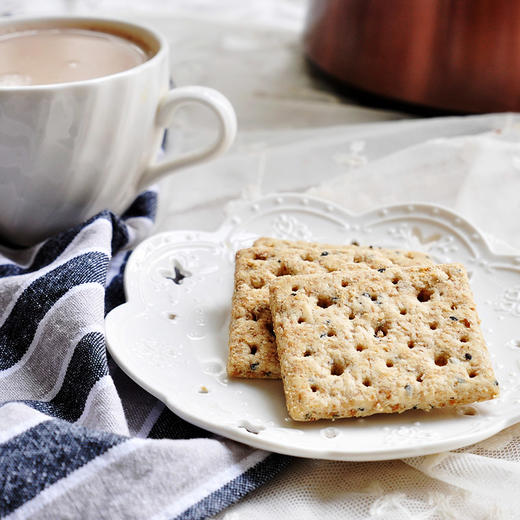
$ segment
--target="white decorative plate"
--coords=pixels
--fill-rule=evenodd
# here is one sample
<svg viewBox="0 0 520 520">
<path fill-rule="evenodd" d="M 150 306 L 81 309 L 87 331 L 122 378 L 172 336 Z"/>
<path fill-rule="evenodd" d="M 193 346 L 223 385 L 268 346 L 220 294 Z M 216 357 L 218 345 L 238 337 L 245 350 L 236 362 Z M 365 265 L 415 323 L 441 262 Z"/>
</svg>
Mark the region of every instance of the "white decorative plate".
<svg viewBox="0 0 520 520">
<path fill-rule="evenodd" d="M 352 215 L 328 202 L 296 194 L 282 194 L 243 204 L 217 232 L 178 231 L 159 234 L 146 240 L 132 254 L 126 270 L 125 283 L 128 302 L 112 311 L 106 318 L 106 332 L 110 352 L 121 368 L 140 385 L 160 399 L 180 417 L 205 429 L 259 448 L 297 456 L 343 460 L 378 460 L 422 455 L 465 446 L 486 438 L 520 420 L 520 257 L 495 255 L 489 248 L 481 234 L 464 219 L 442 208 L 420 204 L 387 207 L 359 215 Z M 248 246 L 260 235 L 336 243 L 358 243 L 426 251 L 438 262 L 462 262 L 467 267 L 501 392 L 498 400 L 450 410 L 411 411 L 398 415 L 380 415 L 367 418 L 297 423 L 287 417 L 281 381 L 229 380 L 226 376 L 227 338 L 233 282 L 234 254 L 237 249 Z"/>
</svg>

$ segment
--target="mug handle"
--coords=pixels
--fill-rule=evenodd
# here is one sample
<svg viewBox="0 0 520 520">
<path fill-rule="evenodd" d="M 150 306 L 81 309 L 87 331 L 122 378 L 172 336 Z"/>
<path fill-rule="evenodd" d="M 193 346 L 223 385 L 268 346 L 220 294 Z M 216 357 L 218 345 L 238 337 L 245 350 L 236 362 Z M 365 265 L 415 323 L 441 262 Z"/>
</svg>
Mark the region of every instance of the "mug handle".
<svg viewBox="0 0 520 520">
<path fill-rule="evenodd" d="M 215 142 L 205 148 L 176 157 L 149 164 L 143 173 L 138 186 L 138 192 L 176 169 L 204 161 L 221 154 L 228 150 L 235 138 L 237 124 L 235 112 L 230 102 L 219 92 L 211 88 L 198 86 L 187 86 L 185 87 L 178 87 L 168 92 L 161 101 L 157 110 L 155 124 L 161 128 L 165 128 L 170 124 L 177 109 L 184 104 L 197 103 L 204 105 L 214 112 L 218 119 L 219 125 L 219 134 Z"/>
</svg>

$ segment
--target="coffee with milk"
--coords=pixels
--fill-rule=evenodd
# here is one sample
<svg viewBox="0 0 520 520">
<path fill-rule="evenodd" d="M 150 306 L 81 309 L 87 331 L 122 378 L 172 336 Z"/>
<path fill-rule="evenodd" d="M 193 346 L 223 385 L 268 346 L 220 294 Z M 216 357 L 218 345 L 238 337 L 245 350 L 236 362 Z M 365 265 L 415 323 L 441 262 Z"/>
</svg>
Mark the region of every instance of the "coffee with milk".
<svg viewBox="0 0 520 520">
<path fill-rule="evenodd" d="M 62 28 L 20 29 L 0 35 L 0 86 L 44 85 L 80 81 L 102 77 L 127 70 L 145 62 L 151 57 L 150 51 L 128 39 L 112 33 L 71 27 Z"/>
</svg>

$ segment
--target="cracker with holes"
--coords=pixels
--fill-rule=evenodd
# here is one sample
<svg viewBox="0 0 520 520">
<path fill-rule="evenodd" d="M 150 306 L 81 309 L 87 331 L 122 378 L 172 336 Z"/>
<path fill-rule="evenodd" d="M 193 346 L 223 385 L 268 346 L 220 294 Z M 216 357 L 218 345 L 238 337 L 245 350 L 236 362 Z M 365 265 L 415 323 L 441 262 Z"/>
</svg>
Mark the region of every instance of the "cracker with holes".
<svg viewBox="0 0 520 520">
<path fill-rule="evenodd" d="M 412 264 L 429 265 L 433 262 L 423 253 L 407 252 L 356 246 L 335 246 L 319 247 L 312 245 L 306 248 L 292 247 L 285 244 L 280 247 L 255 247 L 241 250 L 236 254 L 235 281 L 230 328 L 229 353 L 227 366 L 228 374 L 233 377 L 258 378 L 280 378 L 280 368 L 278 360 L 270 310 L 268 284 L 278 277 L 301 274 L 324 274 L 348 268 L 352 264 L 363 264 L 375 269 L 394 265 L 408 265 Z"/>
<path fill-rule="evenodd" d="M 379 413 L 402 412 L 409 409 L 427 410 L 491 399 L 498 395 L 498 386 L 480 328 L 478 316 L 464 267 L 458 263 L 425 267 L 390 267 L 377 271 L 364 268 L 325 275 L 292 276 L 279 279 L 270 284 L 270 304 L 276 335 L 287 407 L 291 418 L 300 421 L 312 421 L 318 419 L 363 416 Z"/>
</svg>

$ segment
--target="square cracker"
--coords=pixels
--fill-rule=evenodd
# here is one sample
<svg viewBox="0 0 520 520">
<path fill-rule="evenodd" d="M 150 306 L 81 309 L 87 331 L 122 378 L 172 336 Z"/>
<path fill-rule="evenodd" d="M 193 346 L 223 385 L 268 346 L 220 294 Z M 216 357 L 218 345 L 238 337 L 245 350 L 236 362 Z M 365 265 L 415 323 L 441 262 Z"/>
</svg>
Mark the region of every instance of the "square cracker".
<svg viewBox="0 0 520 520">
<path fill-rule="evenodd" d="M 425 254 L 357 246 L 328 246 L 324 248 L 320 246 L 300 247 L 255 247 L 238 251 L 236 256 L 235 281 L 229 339 L 229 353 L 227 367 L 228 375 L 234 377 L 257 378 L 280 378 L 280 368 L 277 356 L 275 338 L 273 332 L 269 301 L 268 283 L 278 277 L 300 274 L 324 274 L 348 268 L 353 263 L 364 264 L 375 269 L 394 265 L 411 265 L 416 264 L 429 265 L 433 263 Z"/>
<path fill-rule="evenodd" d="M 297 421 L 311 421 L 323 418 L 365 416 L 377 413 L 402 412 L 409 409 L 428 409 L 469 403 L 491 399 L 498 395 L 498 387 L 479 324 L 479 320 L 464 267 L 458 263 L 425 267 L 390 267 L 379 271 L 359 269 L 325 275 L 296 276 L 281 278 L 270 284 L 270 303 L 276 335 L 287 406 L 290 416 Z"/>
</svg>

